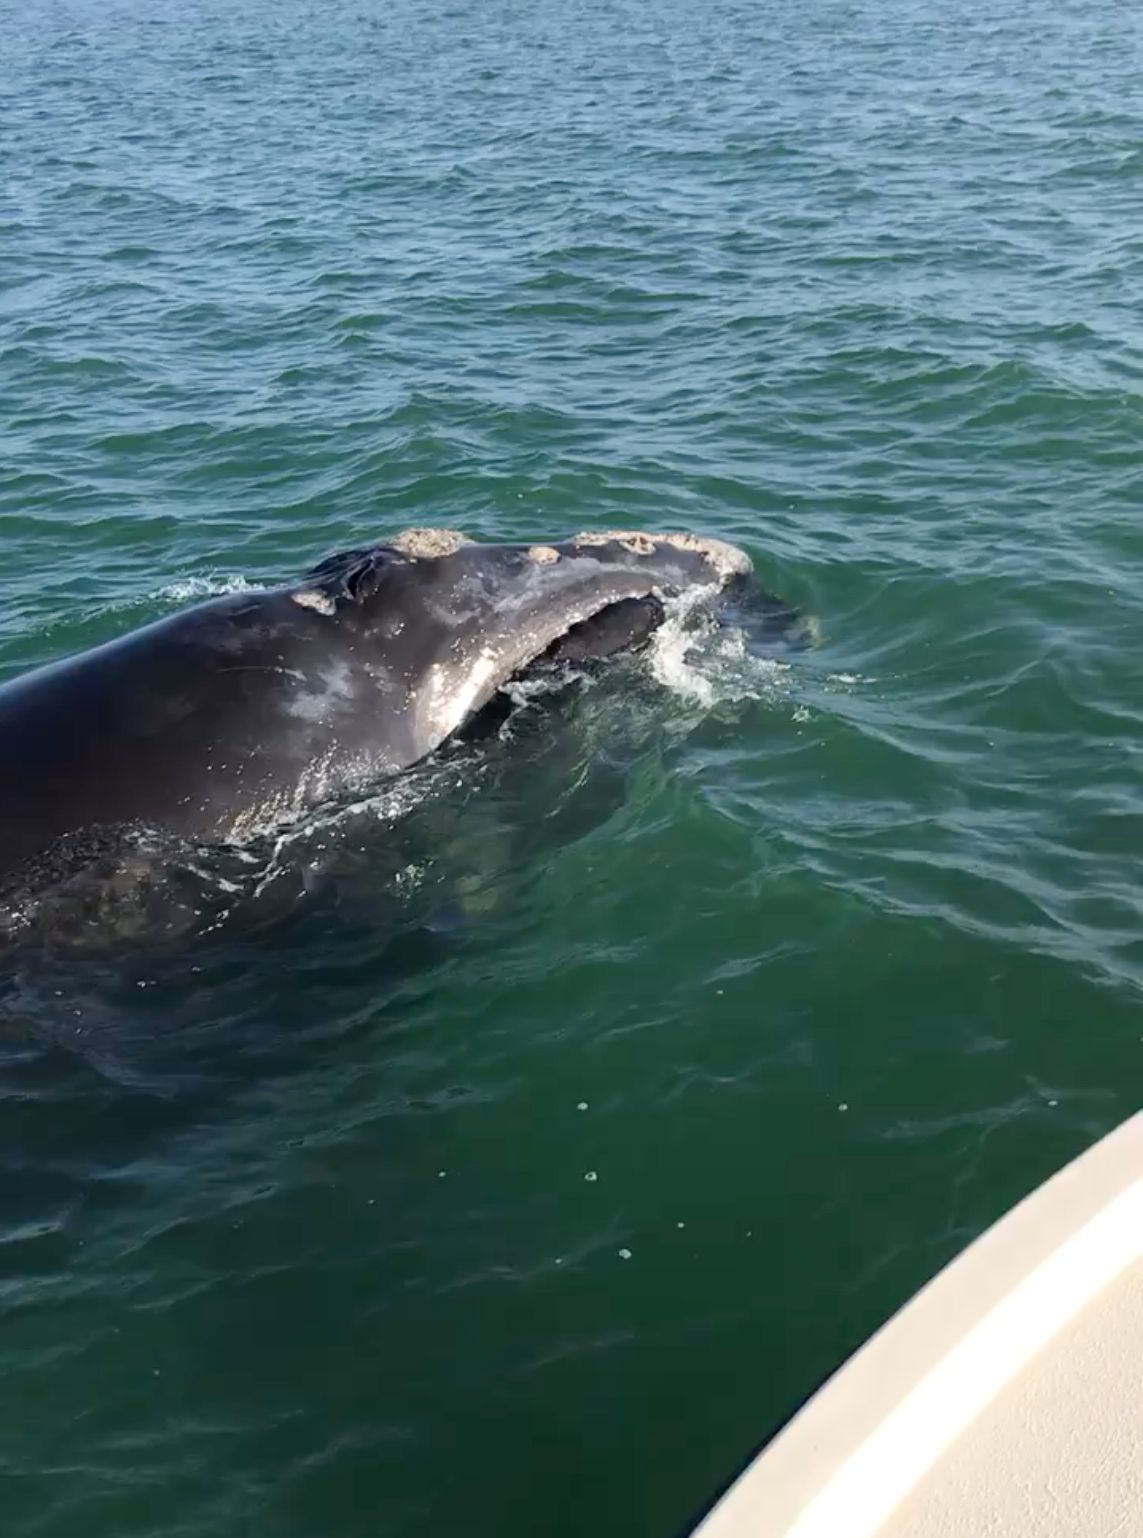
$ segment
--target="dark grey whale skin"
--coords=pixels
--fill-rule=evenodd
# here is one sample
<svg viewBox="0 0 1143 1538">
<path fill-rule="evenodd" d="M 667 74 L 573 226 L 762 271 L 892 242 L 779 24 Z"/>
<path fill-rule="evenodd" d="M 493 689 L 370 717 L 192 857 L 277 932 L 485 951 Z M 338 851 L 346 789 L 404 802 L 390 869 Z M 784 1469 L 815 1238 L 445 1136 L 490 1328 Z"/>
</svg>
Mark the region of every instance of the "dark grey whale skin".
<svg viewBox="0 0 1143 1538">
<path fill-rule="evenodd" d="M 584 535 L 552 545 L 476 544 L 448 531 L 408 531 L 391 542 L 333 556 L 291 586 L 212 599 L 81 654 L 35 670 L 0 687 L 0 883 L 9 883 L 59 845 L 141 827 L 201 842 L 221 842 L 276 823 L 338 792 L 405 768 L 431 752 L 486 703 L 501 684 L 578 627 L 590 638 L 591 620 L 611 605 L 700 588 L 714 593 L 749 572 L 750 561 L 732 546 L 680 536 Z"/>
</svg>

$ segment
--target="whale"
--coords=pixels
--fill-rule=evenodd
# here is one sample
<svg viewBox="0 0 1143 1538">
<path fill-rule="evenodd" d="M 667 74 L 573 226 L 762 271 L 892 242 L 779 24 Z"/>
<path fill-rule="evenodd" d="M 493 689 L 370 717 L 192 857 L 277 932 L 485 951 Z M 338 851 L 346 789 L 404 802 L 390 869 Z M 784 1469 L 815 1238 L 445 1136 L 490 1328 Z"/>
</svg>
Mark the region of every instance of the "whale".
<svg viewBox="0 0 1143 1538">
<path fill-rule="evenodd" d="M 278 585 L 209 598 L 88 650 L 27 672 L 0 686 L 0 890 L 35 888 L 59 871 L 145 831 L 200 844 L 228 844 L 293 820 L 315 805 L 399 774 L 462 732 L 509 682 L 541 664 L 602 660 L 646 643 L 673 598 L 715 602 L 730 589 L 751 585 L 751 559 L 732 543 L 691 533 L 590 531 L 549 541 L 490 542 L 450 529 L 407 529 L 377 543 L 328 555 L 300 577 Z"/>
</svg>

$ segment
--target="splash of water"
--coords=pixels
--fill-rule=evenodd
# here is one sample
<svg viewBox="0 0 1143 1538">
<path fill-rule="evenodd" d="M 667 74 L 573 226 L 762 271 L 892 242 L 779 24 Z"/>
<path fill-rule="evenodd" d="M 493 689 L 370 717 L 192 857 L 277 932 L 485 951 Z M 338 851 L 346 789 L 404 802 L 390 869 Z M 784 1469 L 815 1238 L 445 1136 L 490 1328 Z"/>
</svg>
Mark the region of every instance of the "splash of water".
<svg viewBox="0 0 1143 1538">
<path fill-rule="evenodd" d="M 657 682 L 680 697 L 706 710 L 739 700 L 765 698 L 786 689 L 793 669 L 787 662 L 751 652 L 746 631 L 742 627 L 723 624 L 704 607 L 710 595 L 699 591 L 671 603 L 664 622 L 654 635 L 648 653 L 650 671 Z"/>
</svg>

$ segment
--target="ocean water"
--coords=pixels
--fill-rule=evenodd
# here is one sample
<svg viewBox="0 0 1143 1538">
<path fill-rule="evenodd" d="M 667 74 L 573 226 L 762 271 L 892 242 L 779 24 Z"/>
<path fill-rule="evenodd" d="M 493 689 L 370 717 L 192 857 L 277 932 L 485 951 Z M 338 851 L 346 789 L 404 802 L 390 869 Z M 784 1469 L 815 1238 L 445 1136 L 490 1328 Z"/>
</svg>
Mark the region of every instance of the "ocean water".
<svg viewBox="0 0 1143 1538">
<path fill-rule="evenodd" d="M 1086 0 L 815 0 L 325 1 L 2 0 L 0 26 L 0 668 L 7 677 L 206 594 L 288 576 L 325 552 L 411 524 L 451 524 L 483 537 L 545 537 L 585 527 L 684 527 L 741 542 L 767 585 L 818 617 L 818 647 L 761 657 L 734 631 L 669 634 L 650 659 L 604 686 L 522 707 L 513 730 L 257 854 L 258 921 L 111 955 L 31 950 L 3 962 L 0 1067 L 0 1521 L 18 1535 L 508 1538 L 678 1535 L 757 1444 L 921 1282 L 1039 1180 L 1139 1106 L 1142 1075 L 1143 557 L 1143 52 L 1138 14 Z"/>
</svg>

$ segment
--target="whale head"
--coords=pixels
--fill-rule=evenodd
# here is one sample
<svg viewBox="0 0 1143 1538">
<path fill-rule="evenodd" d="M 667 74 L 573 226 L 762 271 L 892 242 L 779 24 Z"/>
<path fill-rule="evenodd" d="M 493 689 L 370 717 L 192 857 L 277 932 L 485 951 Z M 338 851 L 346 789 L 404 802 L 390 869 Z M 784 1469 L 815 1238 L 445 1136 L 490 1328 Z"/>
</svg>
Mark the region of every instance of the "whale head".
<svg viewBox="0 0 1143 1538">
<path fill-rule="evenodd" d="M 501 687 L 546 656 L 579 660 L 605 657 L 640 644 L 662 621 L 668 601 L 683 596 L 714 600 L 729 588 L 747 583 L 753 567 L 748 555 L 730 543 L 697 534 L 632 531 L 587 532 L 549 542 L 479 543 L 452 529 L 411 529 L 371 547 L 342 552 L 319 563 L 290 594 L 294 602 L 330 624 L 349 627 L 353 648 L 383 660 L 387 680 L 397 686 L 404 723 L 399 761 L 410 763 L 432 751 L 471 720 Z"/>
</svg>

